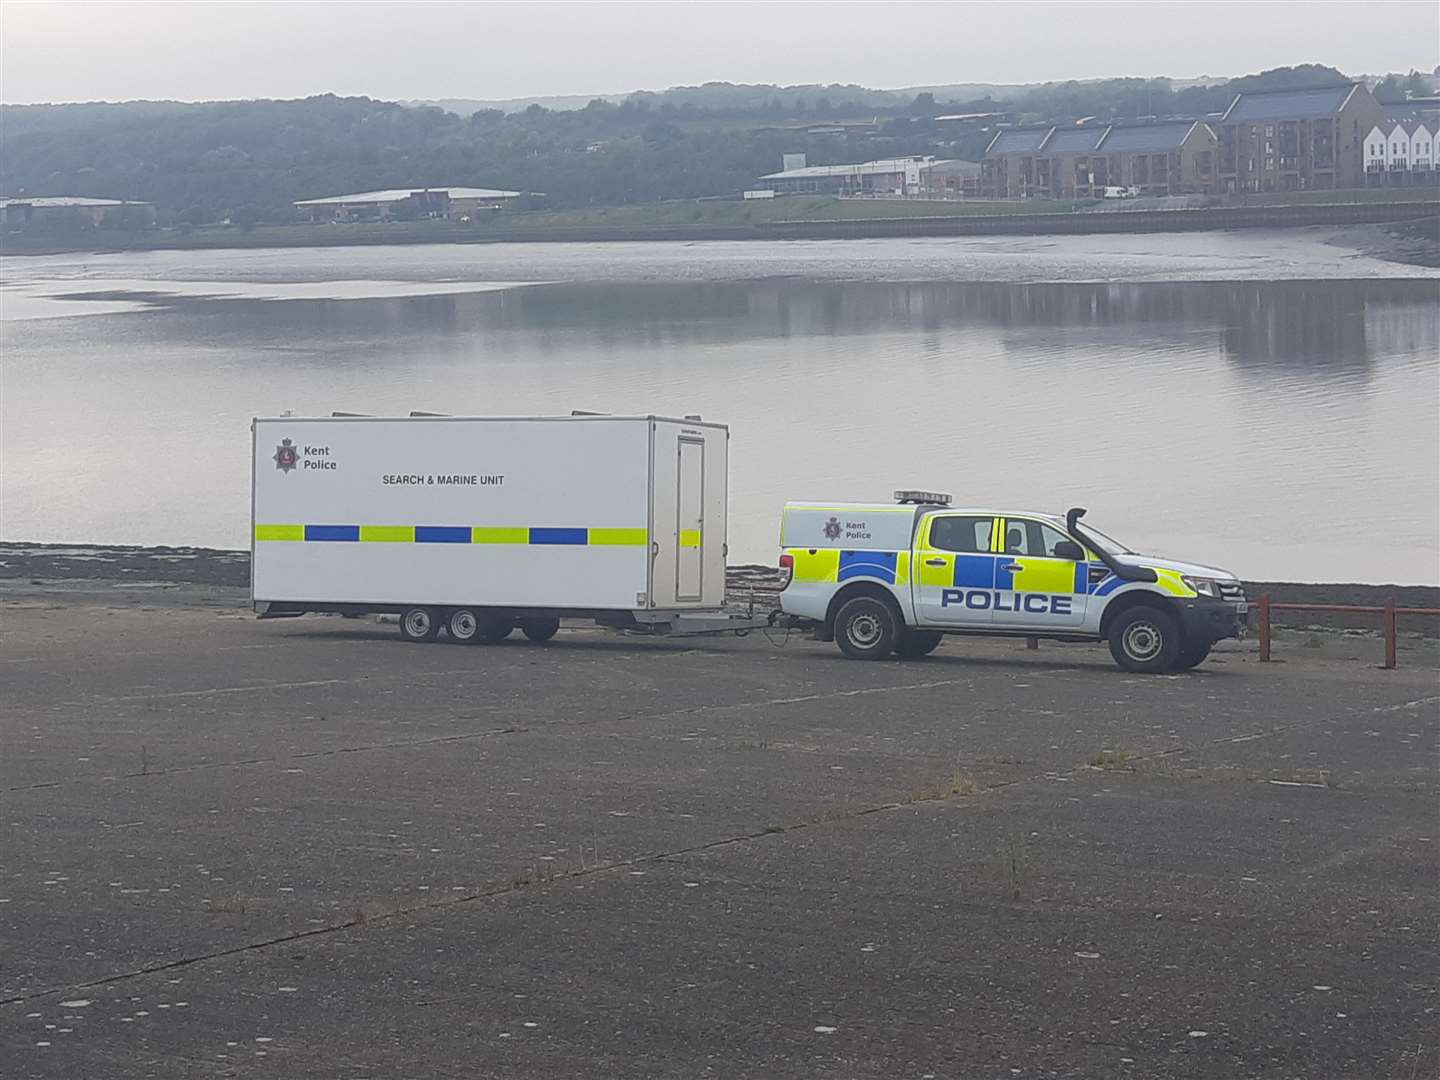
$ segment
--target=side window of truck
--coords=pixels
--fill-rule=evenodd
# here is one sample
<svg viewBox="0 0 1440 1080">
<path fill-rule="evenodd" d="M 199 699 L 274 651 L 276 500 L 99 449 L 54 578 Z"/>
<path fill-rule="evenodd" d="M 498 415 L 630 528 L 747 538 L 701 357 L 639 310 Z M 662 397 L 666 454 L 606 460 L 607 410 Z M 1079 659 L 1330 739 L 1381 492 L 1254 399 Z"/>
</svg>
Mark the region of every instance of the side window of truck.
<svg viewBox="0 0 1440 1080">
<path fill-rule="evenodd" d="M 1031 520 L 1014 518 L 1005 520 L 1006 533 L 1005 548 L 1006 554 L 1031 556 L 1054 557 L 1056 543 L 1069 539 L 1056 529 L 1043 523 Z"/>
<path fill-rule="evenodd" d="M 993 520 L 989 517 L 957 516 L 940 516 L 933 519 L 930 529 L 929 542 L 931 547 L 939 550 L 966 553 L 988 553 Z"/>
</svg>

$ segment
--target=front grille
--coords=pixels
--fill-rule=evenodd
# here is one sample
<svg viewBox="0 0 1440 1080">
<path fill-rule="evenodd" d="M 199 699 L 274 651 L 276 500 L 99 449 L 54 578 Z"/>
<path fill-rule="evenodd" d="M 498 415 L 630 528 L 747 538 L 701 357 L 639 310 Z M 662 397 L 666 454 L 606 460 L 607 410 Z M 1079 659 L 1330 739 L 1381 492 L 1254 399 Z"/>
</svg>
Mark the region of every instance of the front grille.
<svg viewBox="0 0 1440 1080">
<path fill-rule="evenodd" d="M 1231 602 L 1242 602 L 1246 599 L 1243 587 L 1239 582 L 1217 582 L 1217 589 L 1219 597 L 1223 600 Z"/>
</svg>

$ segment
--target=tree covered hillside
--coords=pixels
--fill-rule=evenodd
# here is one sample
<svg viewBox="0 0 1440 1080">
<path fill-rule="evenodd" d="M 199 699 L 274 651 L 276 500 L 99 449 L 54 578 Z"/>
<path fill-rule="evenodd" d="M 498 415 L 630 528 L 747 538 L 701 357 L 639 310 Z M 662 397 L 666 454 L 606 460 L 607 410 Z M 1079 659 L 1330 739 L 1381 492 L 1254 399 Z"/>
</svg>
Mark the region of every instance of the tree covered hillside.
<svg viewBox="0 0 1440 1080">
<path fill-rule="evenodd" d="M 937 124 L 936 114 L 1003 111 L 1019 123 L 1221 111 L 1239 90 L 1325 85 L 1345 79 L 1333 69 L 1309 64 L 1214 85 L 1175 88 L 1169 80 L 1122 79 L 1021 88 L 1013 100 L 952 101 L 927 91 L 887 110 L 874 110 L 872 93 L 857 87 L 739 87 L 723 83 L 633 95 L 619 104 L 598 99 L 579 110 L 480 111 L 464 116 L 437 108 L 327 95 L 294 101 L 176 102 L 14 106 L 0 108 L 0 192 L 135 199 L 155 203 L 161 222 L 289 221 L 294 200 L 393 187 L 459 185 L 543 192 L 549 207 L 618 206 L 735 193 L 779 166 L 782 152 L 806 152 L 812 165 L 912 154 L 978 159 L 992 133 L 975 126 Z M 837 134 L 808 134 L 805 127 L 831 120 L 863 121 L 866 126 Z"/>
</svg>

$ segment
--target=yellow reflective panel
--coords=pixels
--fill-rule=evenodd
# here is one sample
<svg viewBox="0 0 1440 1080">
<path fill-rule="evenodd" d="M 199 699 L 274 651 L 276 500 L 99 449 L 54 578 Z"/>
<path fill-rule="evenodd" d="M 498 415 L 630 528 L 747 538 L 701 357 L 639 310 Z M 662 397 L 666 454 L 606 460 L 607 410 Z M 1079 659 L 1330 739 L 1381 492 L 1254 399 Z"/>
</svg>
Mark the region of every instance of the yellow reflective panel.
<svg viewBox="0 0 1440 1080">
<path fill-rule="evenodd" d="M 1028 593 L 1044 593 L 1069 594 L 1074 592 L 1075 563 L 1071 561 L 1033 557 L 1013 557 L 1012 561 L 1020 566 L 1021 570 L 1013 573 L 1013 591 Z"/>
<path fill-rule="evenodd" d="M 590 528 L 588 532 L 588 543 L 592 545 L 643 546 L 648 543 L 648 534 L 645 528 Z"/>
<path fill-rule="evenodd" d="M 701 530 L 681 530 L 679 540 L 680 546 L 687 548 L 698 548 L 701 544 Z"/>
<path fill-rule="evenodd" d="M 529 529 L 521 527 L 495 527 L 472 527 L 471 542 L 477 544 L 529 544 Z"/>
<path fill-rule="evenodd" d="M 1181 575 L 1178 571 L 1166 569 L 1154 568 L 1157 577 L 1156 588 L 1175 596 L 1189 597 L 1198 595 L 1180 580 Z"/>
<path fill-rule="evenodd" d="M 395 526 L 361 525 L 360 530 L 360 542 L 414 543 L 415 538 L 415 526 Z"/>
<path fill-rule="evenodd" d="M 919 552 L 917 561 L 918 584 L 923 587 L 950 587 L 954 580 L 954 555 L 935 551 Z M 930 565 L 938 561 L 940 565 Z"/>
<path fill-rule="evenodd" d="M 794 561 L 794 579 L 798 581 L 819 582 L 832 582 L 838 580 L 840 553 L 839 549 L 788 549 Z"/>
<path fill-rule="evenodd" d="M 255 529 L 255 540 L 260 541 L 304 541 L 304 526 L 297 524 L 256 524 Z"/>
</svg>

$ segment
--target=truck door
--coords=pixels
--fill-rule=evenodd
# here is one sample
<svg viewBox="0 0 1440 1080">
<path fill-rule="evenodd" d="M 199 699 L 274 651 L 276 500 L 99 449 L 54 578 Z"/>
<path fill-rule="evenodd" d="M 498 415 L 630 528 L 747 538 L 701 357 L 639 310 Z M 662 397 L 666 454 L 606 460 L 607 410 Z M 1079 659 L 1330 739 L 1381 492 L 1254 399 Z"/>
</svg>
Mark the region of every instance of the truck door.
<svg viewBox="0 0 1440 1080">
<path fill-rule="evenodd" d="M 994 628 L 1031 629 L 1074 627 L 1084 623 L 1088 598 L 1088 563 L 1054 556 L 1055 545 L 1069 538 L 1048 523 L 1031 518 L 1010 517 L 998 519 L 996 535 L 1002 555 L 997 561 L 995 575 Z"/>
<path fill-rule="evenodd" d="M 922 523 L 912 556 L 911 579 L 918 619 L 923 626 L 987 629 L 992 625 L 993 583 L 997 559 L 990 551 L 994 519 L 989 515 L 933 514 Z"/>
<path fill-rule="evenodd" d="M 704 441 L 682 437 L 678 442 L 676 552 L 676 597 L 678 601 L 698 602 L 702 597 L 705 534 L 704 525 Z"/>
</svg>

